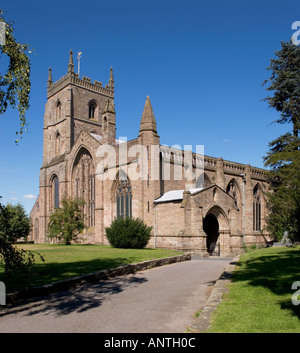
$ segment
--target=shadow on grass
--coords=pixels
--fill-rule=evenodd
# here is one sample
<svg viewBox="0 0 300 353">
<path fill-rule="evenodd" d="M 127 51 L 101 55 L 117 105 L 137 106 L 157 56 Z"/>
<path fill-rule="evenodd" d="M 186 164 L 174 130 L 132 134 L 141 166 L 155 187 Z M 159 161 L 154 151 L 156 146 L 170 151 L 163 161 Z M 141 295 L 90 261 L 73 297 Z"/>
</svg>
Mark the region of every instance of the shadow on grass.
<svg viewBox="0 0 300 353">
<path fill-rule="evenodd" d="M 273 293 L 278 296 L 278 303 L 280 303 L 282 309 L 288 310 L 300 320 L 300 306 L 293 305 L 291 299 L 293 294 L 296 290 L 291 290 L 292 284 L 296 281 L 300 281 L 300 249 L 299 248 L 283 248 L 267 251 L 258 252 L 259 255 L 253 257 L 245 261 L 237 262 L 236 267 L 237 271 L 233 273 L 232 281 L 247 281 L 248 284 L 252 286 L 260 286 L 268 289 Z"/>
<path fill-rule="evenodd" d="M 122 292 L 129 286 L 135 286 L 146 282 L 145 278 L 136 277 L 129 275 L 98 281 L 100 282 L 85 284 L 55 293 L 34 299 L 19 302 L 8 306 L 0 310 L 0 317 L 6 315 L 14 314 L 18 312 L 22 312 L 26 315 L 31 316 L 41 313 L 48 314 L 53 312 L 58 316 L 67 315 L 73 312 L 83 312 L 92 309 L 101 305 L 105 300 L 109 300 L 112 295 Z M 65 263 L 37 264 L 35 274 L 31 281 L 31 285 L 39 285 L 52 282 L 53 281 L 60 280 L 93 272 L 116 267 L 128 263 L 128 259 L 116 258 L 114 259 L 106 259 L 85 261 L 74 263 Z M 43 283 L 38 283 L 38 276 L 43 276 Z M 56 276 L 52 275 L 56 272 Z M 47 275 L 49 279 L 47 282 Z"/>
<path fill-rule="evenodd" d="M 107 258 L 101 257 L 103 258 L 88 260 L 67 262 L 63 263 L 62 262 L 36 263 L 32 274 L 29 278 L 25 277 L 21 274 L 10 274 L 0 273 L 0 281 L 5 282 L 7 293 L 12 293 L 16 291 L 22 291 L 26 289 L 51 283 L 52 282 L 63 280 L 107 269 L 111 269 L 120 266 L 134 262 L 134 258 L 126 257 L 122 258 L 122 257 Z"/>
</svg>

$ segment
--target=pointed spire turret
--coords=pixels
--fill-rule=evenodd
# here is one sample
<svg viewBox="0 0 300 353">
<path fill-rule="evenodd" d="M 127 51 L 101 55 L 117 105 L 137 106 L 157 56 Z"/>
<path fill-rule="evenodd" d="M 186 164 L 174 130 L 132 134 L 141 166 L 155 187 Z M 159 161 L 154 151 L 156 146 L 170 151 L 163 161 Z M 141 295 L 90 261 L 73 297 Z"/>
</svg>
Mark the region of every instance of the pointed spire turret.
<svg viewBox="0 0 300 353">
<path fill-rule="evenodd" d="M 47 83 L 47 87 L 51 86 L 53 82 L 52 77 L 52 70 L 50 66 L 49 70 Z"/>
<path fill-rule="evenodd" d="M 145 131 L 152 131 L 156 133 L 157 133 L 156 122 L 152 107 L 149 96 L 147 96 L 143 112 L 140 124 L 140 132 Z"/>
<path fill-rule="evenodd" d="M 114 88 L 114 82 L 113 73 L 113 69 L 111 66 L 110 70 L 109 85 L 113 90 Z"/>
<path fill-rule="evenodd" d="M 73 57 L 73 52 L 74 51 L 70 50 L 69 55 L 68 71 L 69 72 L 74 72 L 74 68 Z"/>
</svg>

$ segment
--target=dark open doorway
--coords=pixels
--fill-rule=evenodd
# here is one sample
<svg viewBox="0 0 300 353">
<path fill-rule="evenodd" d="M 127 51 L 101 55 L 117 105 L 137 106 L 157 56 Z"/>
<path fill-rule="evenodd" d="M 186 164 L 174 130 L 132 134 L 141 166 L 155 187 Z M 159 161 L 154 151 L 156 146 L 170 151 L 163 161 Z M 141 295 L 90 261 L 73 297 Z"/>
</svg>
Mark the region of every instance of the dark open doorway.
<svg viewBox="0 0 300 353">
<path fill-rule="evenodd" d="M 215 255 L 220 256 L 220 247 L 218 242 L 219 232 L 219 224 L 217 219 L 216 216 L 210 213 L 205 217 L 203 225 L 203 229 L 207 236 L 207 250 L 210 256 L 211 255 Z"/>
</svg>

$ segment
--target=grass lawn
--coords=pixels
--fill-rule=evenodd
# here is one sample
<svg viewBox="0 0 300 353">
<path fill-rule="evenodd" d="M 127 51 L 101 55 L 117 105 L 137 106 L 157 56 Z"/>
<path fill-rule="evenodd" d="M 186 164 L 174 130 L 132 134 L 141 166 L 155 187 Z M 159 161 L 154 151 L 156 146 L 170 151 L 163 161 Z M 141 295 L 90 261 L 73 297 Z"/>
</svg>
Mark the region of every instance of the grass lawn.
<svg viewBox="0 0 300 353">
<path fill-rule="evenodd" d="M 82 245 L 76 244 L 72 245 L 50 244 L 26 244 L 22 245 L 18 245 L 18 247 L 40 253 L 44 257 L 45 261 L 43 263 L 37 255 L 36 260 L 34 273 L 29 280 L 19 275 L 5 275 L 4 268 L 0 266 L 0 281 L 5 282 L 7 294 L 18 290 L 23 290 L 29 287 L 38 286 L 52 282 L 86 274 L 105 269 L 115 268 L 122 265 L 178 255 L 183 253 L 174 250 L 156 249 L 119 249 L 108 246 L 98 245 Z"/>
<path fill-rule="evenodd" d="M 292 295 L 297 291 L 291 289 L 293 282 L 300 281 L 300 246 L 293 248 L 282 247 L 278 248 L 273 247 L 269 248 L 251 251 L 241 256 L 234 271 L 232 283 L 229 286 L 229 291 L 224 296 L 223 300 L 212 317 L 212 325 L 208 332 L 221 333 L 300 333 L 300 305 L 296 306 L 291 303 Z M 300 301 L 300 294 L 298 298 Z"/>
</svg>

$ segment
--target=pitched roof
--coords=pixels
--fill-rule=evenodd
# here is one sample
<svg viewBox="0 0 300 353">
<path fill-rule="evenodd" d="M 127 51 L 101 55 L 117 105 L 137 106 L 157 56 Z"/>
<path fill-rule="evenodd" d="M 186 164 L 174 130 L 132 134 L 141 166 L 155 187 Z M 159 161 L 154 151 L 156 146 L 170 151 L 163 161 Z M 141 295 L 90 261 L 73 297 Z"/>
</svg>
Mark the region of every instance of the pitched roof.
<svg viewBox="0 0 300 353">
<path fill-rule="evenodd" d="M 154 203 L 160 203 L 174 201 L 183 199 L 183 194 L 184 190 L 172 190 L 165 193 L 159 198 L 155 200 L 154 199 Z M 204 188 L 194 188 L 189 190 L 192 195 L 203 189 Z"/>
</svg>

